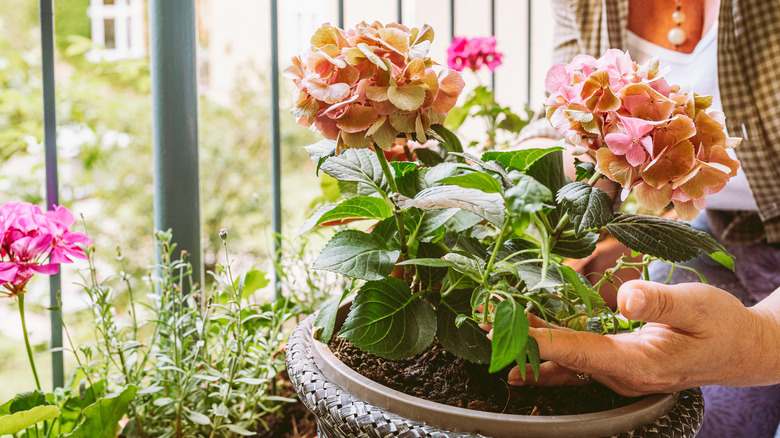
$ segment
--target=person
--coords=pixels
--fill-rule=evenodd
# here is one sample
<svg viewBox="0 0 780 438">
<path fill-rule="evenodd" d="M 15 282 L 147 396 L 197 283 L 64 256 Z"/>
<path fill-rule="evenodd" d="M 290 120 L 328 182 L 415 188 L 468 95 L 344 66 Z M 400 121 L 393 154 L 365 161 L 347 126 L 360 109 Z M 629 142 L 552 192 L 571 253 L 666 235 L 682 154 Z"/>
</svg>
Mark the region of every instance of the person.
<svg viewBox="0 0 780 438">
<path fill-rule="evenodd" d="M 699 437 L 774 437 L 780 422 L 780 257 L 780 93 L 776 92 L 780 63 L 780 8 L 776 1 L 752 0 L 555 0 L 554 62 L 568 62 L 580 52 L 598 57 L 611 47 L 626 50 L 640 63 L 643 57 L 658 57 L 662 65 L 673 66 L 666 78 L 670 84 L 689 85 L 700 95 L 713 95 L 713 105 L 725 112 L 727 131 L 744 139 L 736 151 L 742 170 L 717 196 L 708 197 L 707 217 L 701 217 L 691 225 L 712 232 L 736 258 L 734 272 L 719 267 L 706 256 L 688 263 L 709 279 L 712 286 L 690 282 L 699 277 L 679 268 L 671 275 L 672 285 L 663 285 L 670 273 L 666 265 L 652 264 L 650 278 L 658 282 L 629 281 L 620 287 L 616 301 L 627 318 L 649 323 L 636 332 L 607 336 L 559 329 L 533 319 L 531 333 L 537 340 L 544 363 L 536 382 L 531 372 L 523 381 L 517 368 L 510 373 L 510 384 L 560 385 L 599 382 L 624 395 L 669 392 L 703 384 L 706 409 Z M 523 133 L 525 148 L 552 145 L 554 133 L 544 119 L 529 125 Z"/>
</svg>

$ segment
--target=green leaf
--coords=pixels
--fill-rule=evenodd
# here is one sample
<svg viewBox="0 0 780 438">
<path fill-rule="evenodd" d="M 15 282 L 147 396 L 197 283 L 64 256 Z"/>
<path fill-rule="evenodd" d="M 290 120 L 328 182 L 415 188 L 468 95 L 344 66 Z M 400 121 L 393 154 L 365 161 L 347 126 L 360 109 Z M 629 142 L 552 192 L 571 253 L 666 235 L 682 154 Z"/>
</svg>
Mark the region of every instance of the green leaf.
<svg viewBox="0 0 780 438">
<path fill-rule="evenodd" d="M 498 123 L 497 128 L 505 130 L 516 134 L 520 132 L 524 127 L 528 125 L 529 121 L 521 119 L 517 114 L 508 111 L 504 112 L 505 118 Z"/>
<path fill-rule="evenodd" d="M 380 164 L 374 152 L 368 149 L 349 149 L 336 156 L 328 158 L 322 165 L 322 170 L 331 176 L 341 181 L 352 181 L 365 184 L 374 191 L 386 193 L 389 189 L 389 186 Z"/>
<path fill-rule="evenodd" d="M 581 299 L 587 310 L 589 317 L 593 315 L 593 309 L 603 309 L 605 306 L 603 299 L 599 296 L 597 292 L 590 287 L 586 286 L 585 282 L 574 269 L 566 265 L 561 265 L 560 267 L 566 280 L 573 286 L 574 291 Z"/>
<path fill-rule="evenodd" d="M 323 213 L 317 221 L 317 225 L 328 222 L 355 219 L 372 219 L 381 220 L 390 217 L 393 213 L 392 209 L 385 200 L 374 197 L 357 196 L 346 200 L 342 202 L 335 207 Z"/>
<path fill-rule="evenodd" d="M 417 266 L 417 274 L 419 279 L 424 286 L 430 286 L 432 287 L 440 283 L 447 273 L 447 269 L 443 267 L 431 267 L 420 265 Z M 439 245 L 425 242 L 420 242 L 417 251 L 417 257 L 422 258 L 429 258 L 434 259 L 443 257 L 447 252 Z"/>
<path fill-rule="evenodd" d="M 421 299 L 413 298 L 409 287 L 404 281 L 392 277 L 379 281 L 369 281 L 362 286 L 356 297 L 349 314 L 339 334 L 351 342 L 361 350 L 390 359 L 400 359 L 410 357 L 422 352 L 432 343 L 436 332 L 436 314 L 429 304 Z"/>
<path fill-rule="evenodd" d="M 437 140 L 444 144 L 448 151 L 449 152 L 463 152 L 463 148 L 461 143 L 456 134 L 451 131 L 444 126 L 440 124 L 432 124 L 430 129 L 434 131 L 438 136 Z M 454 127 L 457 129 L 457 126 Z"/>
<path fill-rule="evenodd" d="M 524 307 L 513 298 L 508 298 L 497 305 L 493 327 L 492 351 L 489 370 L 490 373 L 499 371 L 514 361 L 523 350 L 527 341 L 530 324 L 525 314 Z"/>
<path fill-rule="evenodd" d="M 52 432 L 55 434 L 63 434 L 73 431 L 81 417 L 82 411 L 88 406 L 92 404 L 105 394 L 105 380 L 99 380 L 85 390 L 82 398 L 81 394 L 70 397 L 66 401 L 61 407 L 61 415 L 58 421 L 53 424 Z"/>
<path fill-rule="evenodd" d="M 431 149 L 425 148 L 419 148 L 415 150 L 415 156 L 423 165 L 427 167 L 431 167 L 435 166 L 444 162 L 444 157 L 439 153 Z"/>
<path fill-rule="evenodd" d="M 320 141 L 304 148 L 309 155 L 313 162 L 317 165 L 316 171 L 317 175 L 323 163 L 330 157 L 334 156 L 337 146 L 336 141 L 327 139 L 324 139 Z"/>
<path fill-rule="evenodd" d="M 606 226 L 608 231 L 619 241 L 633 250 L 672 262 L 681 262 L 693 259 L 702 253 L 712 254 L 719 252 L 727 253 L 726 249 L 721 245 L 708 233 L 694 229 L 688 224 L 680 221 L 651 216 L 631 214 L 619 214 Z"/>
<path fill-rule="evenodd" d="M 575 235 L 579 235 L 586 230 L 596 230 L 601 228 L 611 221 L 614 216 L 612 205 L 612 199 L 607 193 L 584 182 L 573 182 L 568 184 L 559 190 L 556 199 L 557 202 L 564 205 L 569 213 L 571 222 L 574 226 Z"/>
<path fill-rule="evenodd" d="M 470 111 L 471 107 L 464 104 L 463 106 L 457 106 L 451 109 L 445 121 L 445 123 L 453 129 L 457 129 L 461 126 L 468 116 Z"/>
<path fill-rule="evenodd" d="M 501 182 L 490 176 L 484 173 L 478 172 L 474 172 L 470 173 L 448 177 L 440 180 L 441 183 L 446 184 L 453 185 L 465 188 L 477 189 L 487 193 L 498 193 L 502 192 L 502 187 Z"/>
<path fill-rule="evenodd" d="M 734 271 L 734 260 L 732 256 L 727 253 L 722 251 L 718 251 L 708 255 L 711 257 L 711 258 L 732 271 Z"/>
<path fill-rule="evenodd" d="M 412 199 L 401 196 L 397 196 L 396 203 L 400 209 L 415 207 L 425 210 L 435 210 L 451 208 L 459 208 L 476 214 L 492 223 L 498 227 L 502 226 L 504 219 L 504 203 L 501 195 L 494 193 L 486 193 L 480 190 L 451 186 L 437 186 L 422 190 Z"/>
<path fill-rule="evenodd" d="M 303 222 L 298 230 L 296 237 L 298 237 L 310 231 L 318 224 L 320 219 L 324 214 L 338 206 L 338 204 L 334 203 L 328 203 L 320 207 L 308 218 Z"/>
<path fill-rule="evenodd" d="M 237 425 L 231 424 L 227 424 L 220 426 L 220 429 L 224 428 L 232 432 L 242 436 L 256 436 L 258 435 L 254 432 L 249 431 Z"/>
<path fill-rule="evenodd" d="M 403 161 L 393 161 L 389 163 L 393 169 L 395 174 L 396 178 L 400 178 L 404 176 L 410 172 L 415 170 L 418 167 L 416 163 Z"/>
<path fill-rule="evenodd" d="M 576 179 L 577 181 L 590 179 L 595 173 L 595 163 L 579 161 L 579 160 L 575 158 L 575 165 Z"/>
<path fill-rule="evenodd" d="M 565 237 L 560 237 L 556 242 L 551 251 L 554 254 L 569 258 L 580 259 L 584 258 L 590 255 L 595 251 L 599 236 L 597 233 L 587 232 L 579 236 L 572 235 Z"/>
<path fill-rule="evenodd" d="M 5 435 L 10 435 L 24 430 L 41 422 L 53 419 L 60 415 L 60 411 L 58 407 L 51 405 L 39 405 L 27 410 L 23 410 L 12 414 L 0 416 L 0 436 Z"/>
<path fill-rule="evenodd" d="M 518 179 L 515 186 L 507 190 L 504 196 L 507 208 L 511 213 L 521 215 L 524 213 L 531 214 L 542 210 L 545 206 L 545 202 L 552 202 L 553 198 L 552 193 L 548 188 L 530 176 L 523 174 L 517 174 Z"/>
<path fill-rule="evenodd" d="M 253 269 L 241 275 L 238 280 L 239 284 L 243 284 L 241 295 L 242 300 L 249 297 L 257 291 L 265 287 L 269 284 L 270 280 L 266 277 L 266 273 L 257 269 Z"/>
<path fill-rule="evenodd" d="M 525 171 L 534 163 L 546 155 L 553 152 L 565 149 L 559 146 L 554 146 L 549 148 L 538 148 L 524 149 L 516 151 L 504 152 L 493 151 L 485 152 L 482 156 L 482 161 L 496 161 L 501 163 L 508 169 L 515 169 L 521 171 Z"/>
<path fill-rule="evenodd" d="M 49 405 L 46 399 L 46 393 L 36 390 L 18 394 L 15 398 L 11 400 L 9 408 L 11 414 L 18 412 L 29 410 L 37 406 Z"/>
<path fill-rule="evenodd" d="M 325 302 L 318 312 L 314 322 L 313 333 L 314 338 L 324 343 L 328 343 L 332 338 L 339 308 L 346 297 L 352 292 L 352 288 L 345 288 L 340 297 L 335 297 L 330 299 Z"/>
<path fill-rule="evenodd" d="M 370 234 L 355 230 L 346 230 L 338 233 L 330 240 L 314 262 L 313 268 L 326 270 L 365 280 L 377 280 L 387 277 L 393 270 L 401 251 L 388 249 L 387 243 L 374 234 Z"/>
<path fill-rule="evenodd" d="M 200 425 L 211 425 L 211 421 L 208 416 L 198 412 L 189 409 L 185 407 L 184 410 L 184 416 L 194 423 Z"/>
<path fill-rule="evenodd" d="M 451 353 L 468 361 L 480 364 L 489 363 L 491 356 L 491 345 L 485 331 L 480 328 L 474 320 L 468 318 L 463 314 L 471 314 L 470 300 L 471 296 L 471 290 L 456 290 L 447 295 L 436 309 L 437 321 L 437 337 L 444 348 Z"/>
<path fill-rule="evenodd" d="M 137 389 L 135 386 L 128 386 L 119 394 L 104 397 L 93 404 L 84 409 L 82 422 L 76 427 L 72 433 L 66 434 L 62 438 L 115 438 L 120 425 L 117 423 L 125 416 L 128 411 L 128 406 L 135 397 Z"/>
<path fill-rule="evenodd" d="M 434 210 L 426 211 L 422 218 L 422 222 L 418 231 L 418 236 L 429 236 L 438 230 L 457 214 L 460 210 L 456 208 L 450 208 L 452 209 Z M 478 221 L 482 220 L 478 217 Z"/>
<path fill-rule="evenodd" d="M 462 254 L 477 258 L 477 259 L 486 260 L 488 255 L 488 249 L 479 239 L 463 235 L 459 235 L 456 242 L 454 249 Z"/>
<path fill-rule="evenodd" d="M 552 193 L 556 193 L 565 185 L 571 182 L 563 171 L 563 160 L 561 150 L 556 150 L 539 158 L 527 169 L 526 174 L 532 177 L 547 187 Z"/>
<path fill-rule="evenodd" d="M 538 344 L 535 338 L 529 336 L 523 349 L 516 360 L 518 366 L 520 370 L 522 379 L 525 379 L 526 373 L 526 363 L 530 363 L 536 379 L 538 380 L 540 364 L 540 354 Z"/>
</svg>

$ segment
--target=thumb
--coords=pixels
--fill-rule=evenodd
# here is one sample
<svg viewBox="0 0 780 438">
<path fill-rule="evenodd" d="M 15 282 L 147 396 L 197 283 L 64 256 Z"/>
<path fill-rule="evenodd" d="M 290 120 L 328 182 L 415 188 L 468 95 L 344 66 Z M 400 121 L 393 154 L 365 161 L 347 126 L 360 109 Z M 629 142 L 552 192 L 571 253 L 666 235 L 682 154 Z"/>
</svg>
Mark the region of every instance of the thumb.
<svg viewBox="0 0 780 438">
<path fill-rule="evenodd" d="M 697 283 L 669 285 L 646 281 L 634 280 L 623 284 L 618 291 L 618 305 L 623 315 L 630 319 L 638 321 L 660 323 L 685 330 L 691 328 L 700 327 L 701 322 L 706 319 L 706 306 L 702 304 L 707 302 L 706 295 L 710 295 L 712 287 Z"/>
</svg>

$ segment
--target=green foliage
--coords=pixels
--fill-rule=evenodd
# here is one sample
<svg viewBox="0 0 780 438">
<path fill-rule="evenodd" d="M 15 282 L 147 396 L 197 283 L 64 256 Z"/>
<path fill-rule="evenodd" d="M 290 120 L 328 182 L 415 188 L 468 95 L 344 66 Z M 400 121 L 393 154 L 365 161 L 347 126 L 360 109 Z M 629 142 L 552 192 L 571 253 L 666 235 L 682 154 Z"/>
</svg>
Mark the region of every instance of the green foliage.
<svg viewBox="0 0 780 438">
<path fill-rule="evenodd" d="M 432 343 L 436 332 L 436 316 L 431 306 L 423 300 L 419 300 L 410 294 L 409 286 L 402 280 L 390 277 L 380 281 L 371 281 L 362 286 L 355 299 L 351 310 L 338 335 L 345 338 L 362 350 L 391 359 L 399 359 L 413 356 L 422 352 Z"/>
<path fill-rule="evenodd" d="M 90 4 L 90 0 L 57 0 L 54 4 L 54 12 L 55 42 L 57 46 L 63 49 L 67 48 L 69 37 L 74 35 L 89 38 L 91 34 L 91 24 L 88 12 L 88 8 Z"/>
<path fill-rule="evenodd" d="M 581 165 L 577 182 L 571 182 L 563 172 L 561 147 L 485 153 L 480 159 L 463 152 L 435 151 L 440 160 L 383 164 L 384 155 L 373 154 L 370 150 L 347 150 L 334 157 L 329 145 L 322 143 L 308 148 L 314 162 L 322 163 L 322 170 L 338 181 L 327 204 L 314 213 L 302 230 L 310 230 L 329 219 L 374 221 L 373 231 L 340 230 L 328 243 L 312 267 L 337 272 L 356 281 L 340 298 L 327 302 L 316 322 L 316 339 L 330 340 L 338 305 L 352 292 L 356 297 L 339 335 L 368 352 L 395 360 L 421 353 L 437 337 L 441 345 L 453 354 L 475 363 L 489 363 L 491 373 L 517 362 L 524 374 L 526 363 L 538 375 L 540 361 L 538 344 L 529 336 L 528 312 L 566 328 L 607 332 L 615 316 L 598 293 L 599 287 L 612 279 L 613 271 L 606 272 L 602 280 L 594 286 L 563 262 L 566 257 L 585 258 L 593 252 L 600 233 L 606 229 L 624 243 L 647 254 L 641 262 L 618 261 L 618 265 L 645 269 L 655 257 L 673 260 L 691 258 L 704 251 L 722 259 L 722 247 L 683 224 L 642 216 L 614 215 L 610 196 L 593 186 L 599 178 L 592 166 Z M 478 324 L 493 325 L 492 342 Z M 444 139 L 448 131 L 432 129 Z M 598 327 L 590 322 L 603 321 Z"/>
<path fill-rule="evenodd" d="M 126 416 L 129 403 L 134 400 L 137 390 L 136 386 L 129 386 L 117 394 L 103 397 L 87 407 L 83 411 L 83 421 L 77 425 L 73 432 L 64 434 L 62 438 L 111 438 L 115 437 L 119 429 L 119 421 Z"/>
</svg>

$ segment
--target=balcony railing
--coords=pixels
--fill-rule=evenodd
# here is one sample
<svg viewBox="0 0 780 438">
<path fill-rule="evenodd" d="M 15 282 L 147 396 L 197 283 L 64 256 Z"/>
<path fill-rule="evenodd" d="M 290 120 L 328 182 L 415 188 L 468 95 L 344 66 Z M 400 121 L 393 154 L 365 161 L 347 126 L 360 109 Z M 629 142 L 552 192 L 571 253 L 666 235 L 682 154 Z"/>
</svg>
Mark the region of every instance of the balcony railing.
<svg viewBox="0 0 780 438">
<path fill-rule="evenodd" d="M 195 0 L 149 0 L 150 48 L 153 109 L 152 119 L 155 190 L 154 213 L 156 229 L 173 229 L 178 247 L 189 252 L 194 271 L 193 278 L 202 278 L 199 217 L 187 213 L 194 210 L 199 211 L 197 102 Z M 59 203 L 58 188 L 55 104 L 54 56 L 53 0 L 39 0 L 43 81 L 43 112 L 46 177 L 46 202 L 49 208 Z M 270 0 L 270 36 L 271 62 L 269 71 L 271 91 L 271 136 L 272 227 L 275 255 L 280 257 L 282 228 L 280 115 L 279 95 L 278 0 Z M 51 340 L 54 388 L 64 386 L 64 371 L 62 347 L 62 324 L 59 311 L 51 311 Z M 526 14 L 526 73 L 525 94 L 530 104 L 531 88 L 532 11 L 531 0 L 525 0 Z M 456 0 L 449 0 L 449 36 L 451 41 L 456 33 Z M 50 278 L 50 300 L 55 303 L 62 284 L 58 273 Z M 489 0 L 490 33 L 496 35 L 496 0 Z M 336 0 L 339 27 L 344 27 L 344 0 Z M 403 23 L 404 1 L 396 0 L 397 22 Z M 496 78 L 492 73 L 491 82 L 495 90 Z M 280 291 L 276 274 L 277 295 Z"/>
</svg>

